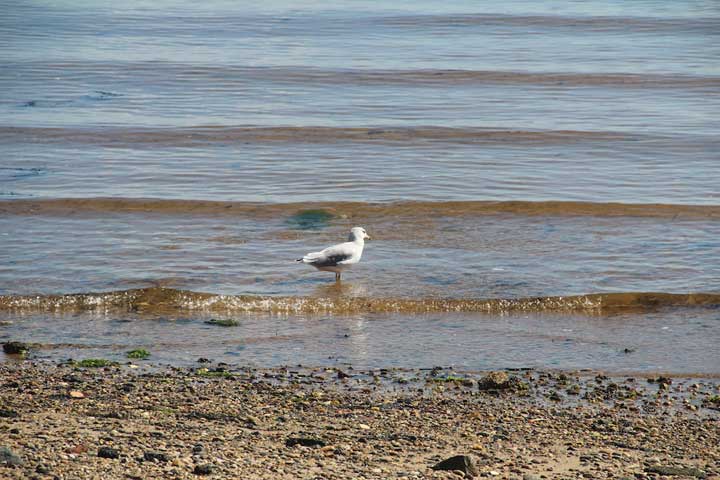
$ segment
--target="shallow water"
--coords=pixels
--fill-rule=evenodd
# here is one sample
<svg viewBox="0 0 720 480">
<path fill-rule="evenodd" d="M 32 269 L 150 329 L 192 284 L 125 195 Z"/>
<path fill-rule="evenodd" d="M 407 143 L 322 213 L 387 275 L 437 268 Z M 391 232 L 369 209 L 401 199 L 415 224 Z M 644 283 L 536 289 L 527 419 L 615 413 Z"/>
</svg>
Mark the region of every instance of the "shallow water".
<svg viewBox="0 0 720 480">
<path fill-rule="evenodd" d="M 658 372 L 714 374 L 720 361 L 716 346 L 718 342 L 718 310 L 693 309 L 676 311 L 668 310 L 640 314 L 626 313 L 613 315 L 541 314 L 534 313 L 497 315 L 458 313 L 408 315 L 398 314 L 377 314 L 301 316 L 241 316 L 237 327 L 222 327 L 204 323 L 210 318 L 226 318 L 215 315 L 145 316 L 141 314 L 30 314 L 15 316 L 13 324 L 3 327 L 4 338 L 29 339 L 44 344 L 32 354 L 37 358 L 67 359 L 108 358 L 125 362 L 125 353 L 131 349 L 144 348 L 150 351 L 152 362 L 192 365 L 200 358 L 254 366 L 307 365 L 352 366 L 356 368 L 383 368 L 389 365 L 410 368 L 453 367 L 466 370 L 483 370 L 503 368 L 526 368 L 591 369 L 617 373 Z"/>
<path fill-rule="evenodd" d="M 93 1 L 39 1 L 4 4 L 0 33 L 0 315 L 15 323 L 0 326 L 0 335 L 55 345 L 42 354 L 71 355 L 103 340 L 110 355 L 130 344 L 159 344 L 153 358 L 186 363 L 205 347 L 215 356 L 269 364 L 349 361 L 370 366 L 455 364 L 473 369 L 521 365 L 712 372 L 720 365 L 711 351 L 719 330 L 714 299 L 701 308 L 679 294 L 720 294 L 720 9 L 714 1 L 410 2 L 306 2 L 300 7 L 281 0 L 249 5 L 219 0 L 205 3 L 129 1 L 106 9 Z M 194 293 L 269 296 L 288 305 L 352 303 L 353 311 L 281 318 L 247 316 L 240 338 L 265 338 L 259 331 L 286 331 L 287 338 L 225 349 L 191 303 Z M 177 305 L 160 321 L 99 313 L 58 311 L 50 305 L 78 301 L 63 294 L 83 292 L 94 302 L 108 292 L 161 286 L 189 292 L 190 303 Z M 344 239 L 351 226 L 363 224 L 374 238 L 357 267 L 336 287 L 327 275 L 293 262 L 305 253 Z M 575 295 L 621 293 L 637 310 L 578 312 Z M 366 330 L 362 356 L 352 343 L 322 332 L 347 329 L 360 322 Z M 573 322 L 584 327 L 568 346 L 538 334 Z M 451 313 L 461 300 L 502 306 L 488 311 L 514 317 Z M 432 315 L 413 315 L 414 308 L 377 311 L 378 304 L 423 305 L 437 300 Z M 617 354 L 640 338 L 649 338 L 637 355 Z M 511 312 L 507 303 L 527 305 L 528 317 Z M 672 359 L 663 359 L 662 345 L 673 345 Z M 472 345 L 483 345 L 488 355 L 474 353 Z M 675 306 L 657 312 L 656 302 Z"/>
<path fill-rule="evenodd" d="M 720 292 L 720 221 L 715 217 L 684 218 L 680 208 L 674 216 L 651 217 L 576 215 L 473 214 L 473 204 L 445 204 L 445 214 L 424 215 L 409 205 L 388 205 L 364 218 L 362 205 L 335 208 L 334 216 L 305 231 L 297 221 L 298 206 L 277 206 L 266 211 L 262 205 L 233 214 L 233 204 L 217 205 L 191 215 L 192 204 L 184 203 L 171 213 L 162 210 L 141 212 L 114 212 L 111 208 L 97 212 L 61 207 L 65 214 L 8 215 L 0 218 L 0 236 L 5 247 L 0 253 L 0 294 L 46 294 L 128 289 L 156 285 L 218 293 L 325 296 L 333 286 L 332 275 L 295 262 L 303 254 L 343 240 L 353 223 L 365 224 L 375 240 L 367 242 L 361 263 L 345 274 L 344 295 L 375 297 L 411 297 L 500 298 L 631 291 L 680 292 Z M 429 204 L 441 213 L 442 205 Z M 657 211 L 649 205 L 648 215 Z M 700 212 L 719 212 L 709 208 Z"/>
</svg>

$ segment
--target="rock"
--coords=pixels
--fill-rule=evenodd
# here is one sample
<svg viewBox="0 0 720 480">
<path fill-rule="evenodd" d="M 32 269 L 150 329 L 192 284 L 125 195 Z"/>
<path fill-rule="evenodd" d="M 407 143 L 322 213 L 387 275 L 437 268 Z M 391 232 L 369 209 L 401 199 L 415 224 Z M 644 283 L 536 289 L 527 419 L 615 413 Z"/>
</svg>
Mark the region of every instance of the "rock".
<svg viewBox="0 0 720 480">
<path fill-rule="evenodd" d="M 313 438 L 297 437 L 291 437 L 286 440 L 285 445 L 288 447 L 292 447 L 298 445 L 309 447 L 323 447 L 327 444 L 322 440 Z"/>
<path fill-rule="evenodd" d="M 680 467 L 672 466 L 653 465 L 644 467 L 647 473 L 656 473 L 661 475 L 674 476 L 686 476 L 706 479 L 706 474 L 702 471 L 693 467 Z"/>
<path fill-rule="evenodd" d="M 17 354 L 21 355 L 26 353 L 29 349 L 29 345 L 25 343 L 16 341 L 11 341 L 3 344 L 3 349 L 4 353 L 9 354 Z"/>
<path fill-rule="evenodd" d="M 169 458 L 167 454 L 158 452 L 145 451 L 142 458 L 146 461 L 160 462 L 164 463 L 169 461 Z"/>
<path fill-rule="evenodd" d="M 467 476 L 475 476 L 479 474 L 479 472 L 472 457 L 467 455 L 457 455 L 446 459 L 438 463 L 432 467 L 433 470 L 454 471 L 460 471 Z"/>
<path fill-rule="evenodd" d="M 104 458 L 115 459 L 119 458 L 120 454 L 119 451 L 113 448 L 109 447 L 100 447 L 98 450 L 98 457 Z"/>
<path fill-rule="evenodd" d="M 19 415 L 16 411 L 8 409 L 0 409 L 0 418 L 17 418 L 20 416 Z"/>
<path fill-rule="evenodd" d="M 45 475 L 50 474 L 51 470 L 46 466 L 42 464 L 38 464 L 35 469 L 36 473 Z"/>
<path fill-rule="evenodd" d="M 498 371 L 496 372 L 491 372 L 486 375 L 479 380 L 478 384 L 479 390 L 499 389 L 503 388 L 509 380 L 509 376 L 504 372 Z"/>
<path fill-rule="evenodd" d="M 212 473 L 213 469 L 212 465 L 208 464 L 204 464 L 200 465 L 196 465 L 193 471 L 194 474 L 199 475 L 209 475 Z"/>
<path fill-rule="evenodd" d="M 577 384 L 573 384 L 566 389 L 566 393 L 570 395 L 579 395 L 581 391 L 581 387 Z"/>
<path fill-rule="evenodd" d="M 512 391 L 520 391 L 528 389 L 528 385 L 516 377 L 509 377 L 507 373 L 500 371 L 490 372 L 478 381 L 478 389 L 481 391 L 497 391 L 501 390 Z"/>
<path fill-rule="evenodd" d="M 23 459 L 13 452 L 12 450 L 7 447 L 0 447 L 0 464 L 10 465 L 17 466 L 21 465 L 24 463 Z"/>
<path fill-rule="evenodd" d="M 68 395 L 72 398 L 79 399 L 85 398 L 85 395 L 80 391 L 72 390 L 74 391 L 70 391 Z"/>
</svg>

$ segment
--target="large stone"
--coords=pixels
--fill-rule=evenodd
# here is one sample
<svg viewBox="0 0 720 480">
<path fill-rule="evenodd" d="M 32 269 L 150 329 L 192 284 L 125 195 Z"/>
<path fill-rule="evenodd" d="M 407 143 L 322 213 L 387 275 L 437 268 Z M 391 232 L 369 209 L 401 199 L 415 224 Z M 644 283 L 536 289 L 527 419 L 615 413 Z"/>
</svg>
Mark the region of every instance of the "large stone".
<svg viewBox="0 0 720 480">
<path fill-rule="evenodd" d="M 509 391 L 519 391 L 528 389 L 528 385 L 516 377 L 510 377 L 507 373 L 500 371 L 495 371 L 487 374 L 478 381 L 478 388 L 482 391 L 498 391 L 502 390 Z"/>
<path fill-rule="evenodd" d="M 169 458 L 167 454 L 159 452 L 145 451 L 142 458 L 146 461 L 156 462 L 160 462 L 164 463 L 169 461 Z"/>
<path fill-rule="evenodd" d="M 212 474 L 213 470 L 213 469 L 212 465 L 208 464 L 202 464 L 200 465 L 196 465 L 193 471 L 194 474 L 199 475 L 208 475 Z"/>
<path fill-rule="evenodd" d="M 459 471 L 468 476 L 472 477 L 478 475 L 479 472 L 472 457 L 467 455 L 457 455 L 446 459 L 438 463 L 432 467 L 433 470 L 454 471 Z"/>
<path fill-rule="evenodd" d="M 703 479 L 706 478 L 706 474 L 702 471 L 696 468 L 692 467 L 662 466 L 664 465 L 650 465 L 645 468 L 645 471 L 649 473 L 655 473 L 668 476 L 682 476 L 699 478 Z"/>
<path fill-rule="evenodd" d="M 13 452 L 12 450 L 7 447 L 0 447 L 0 464 L 10 465 L 17 466 L 21 465 L 24 463 L 23 459 Z"/>
<path fill-rule="evenodd" d="M 291 437 L 286 440 L 285 445 L 288 447 L 292 447 L 298 445 L 309 447 L 323 447 L 327 444 L 322 440 L 314 438 L 298 437 Z"/>
<path fill-rule="evenodd" d="M 119 458 L 120 454 L 119 451 L 113 448 L 104 446 L 106 447 L 100 447 L 98 450 L 98 457 L 104 458 L 115 459 Z"/>
<path fill-rule="evenodd" d="M 3 349 L 4 353 L 9 354 L 19 354 L 21 355 L 25 353 L 29 350 L 29 345 L 25 343 L 16 341 L 11 341 L 3 344 Z"/>
</svg>

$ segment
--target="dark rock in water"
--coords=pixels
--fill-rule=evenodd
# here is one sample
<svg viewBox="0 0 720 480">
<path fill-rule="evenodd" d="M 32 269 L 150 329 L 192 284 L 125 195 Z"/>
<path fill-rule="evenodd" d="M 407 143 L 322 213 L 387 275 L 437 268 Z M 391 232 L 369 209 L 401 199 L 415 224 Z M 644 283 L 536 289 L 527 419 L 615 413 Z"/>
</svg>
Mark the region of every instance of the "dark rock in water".
<svg viewBox="0 0 720 480">
<path fill-rule="evenodd" d="M 0 447 L 0 464 L 10 465 L 17 466 L 22 465 L 24 462 L 22 458 L 20 457 L 7 447 Z"/>
<path fill-rule="evenodd" d="M 313 438 L 295 437 L 291 437 L 286 440 L 285 445 L 288 447 L 292 447 L 298 445 L 309 447 L 323 447 L 327 444 L 322 440 Z"/>
<path fill-rule="evenodd" d="M 169 457 L 165 453 L 146 451 L 143 455 L 143 459 L 146 461 L 163 462 L 169 462 Z"/>
<path fill-rule="evenodd" d="M 556 402 L 560 402 L 562 399 L 561 395 L 556 391 L 552 391 L 548 396 L 549 399 Z"/>
<path fill-rule="evenodd" d="M 11 341 L 3 344 L 3 349 L 4 353 L 9 354 L 22 354 L 26 353 L 29 349 L 29 345 L 25 343 L 15 341 Z"/>
<path fill-rule="evenodd" d="M 193 473 L 197 475 L 208 475 L 212 473 L 213 469 L 212 465 L 208 464 L 204 464 L 200 465 L 196 465 L 194 469 Z"/>
<path fill-rule="evenodd" d="M 98 457 L 104 458 L 115 459 L 119 458 L 120 454 L 119 451 L 113 448 L 109 447 L 100 447 L 98 450 Z"/>
<path fill-rule="evenodd" d="M 197 362 L 200 363 L 211 363 L 211 360 L 207 358 L 201 357 L 202 358 L 198 358 Z"/>
<path fill-rule="evenodd" d="M 432 467 L 433 470 L 456 471 L 461 471 L 467 476 L 475 476 L 479 474 L 479 472 L 472 457 L 465 455 L 456 455 L 438 463 Z"/>
<path fill-rule="evenodd" d="M 315 230 L 327 227 L 330 221 L 333 217 L 333 214 L 324 210 L 318 209 L 314 210 L 307 210 L 301 211 L 292 216 L 288 221 L 289 223 L 297 228 L 304 230 Z"/>
<path fill-rule="evenodd" d="M 644 467 L 647 473 L 655 473 L 668 476 L 686 476 L 698 478 L 706 478 L 706 474 L 702 471 L 693 467 L 680 467 L 672 466 L 653 465 Z"/>
<path fill-rule="evenodd" d="M 215 319 L 213 318 L 203 323 L 211 325 L 219 326 L 224 327 L 235 327 L 240 325 L 240 321 L 233 319 Z"/>
<path fill-rule="evenodd" d="M 0 409 L 0 418 L 15 418 L 19 417 L 19 415 L 16 411 L 8 409 Z"/>
<path fill-rule="evenodd" d="M 647 379 L 648 383 L 670 384 L 672 384 L 672 378 L 669 377 L 659 376 L 657 378 L 653 378 L 653 377 Z"/>
</svg>

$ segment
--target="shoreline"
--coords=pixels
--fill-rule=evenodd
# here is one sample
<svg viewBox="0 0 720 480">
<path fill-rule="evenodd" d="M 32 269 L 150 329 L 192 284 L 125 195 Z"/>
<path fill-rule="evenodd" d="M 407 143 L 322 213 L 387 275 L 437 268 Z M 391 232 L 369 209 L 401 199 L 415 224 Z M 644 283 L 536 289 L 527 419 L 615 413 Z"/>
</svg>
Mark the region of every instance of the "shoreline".
<svg viewBox="0 0 720 480">
<path fill-rule="evenodd" d="M 142 361 L 92 368 L 66 363 L 27 360 L 0 364 L 2 383 L 0 390 L 0 478 L 384 478 L 431 479 L 462 478 L 455 472 L 430 468 L 453 455 L 468 455 L 474 464 L 465 476 L 520 479 L 561 478 L 720 478 L 720 429 L 718 422 L 720 383 L 716 377 L 609 377 L 599 372 L 521 370 L 469 373 L 440 368 L 359 370 L 318 367 L 247 368 L 215 363 L 200 363 L 194 368 L 165 367 Z"/>
</svg>

